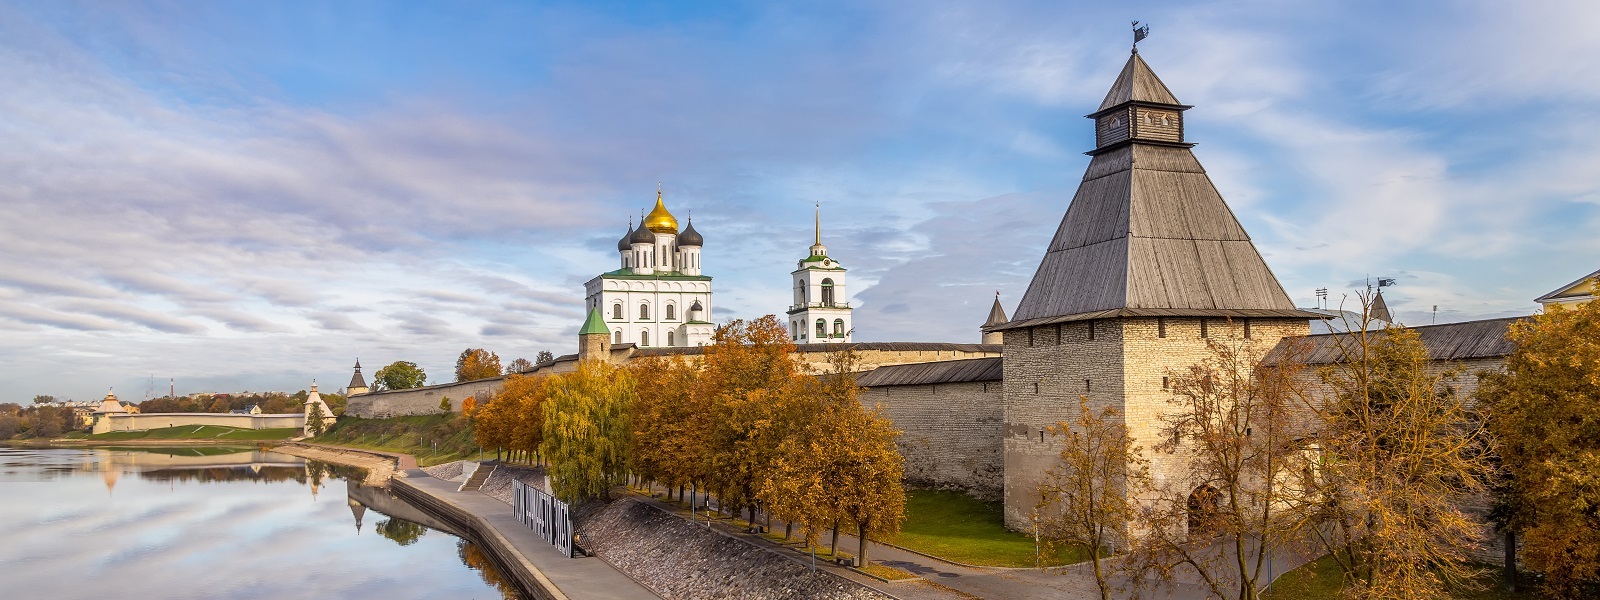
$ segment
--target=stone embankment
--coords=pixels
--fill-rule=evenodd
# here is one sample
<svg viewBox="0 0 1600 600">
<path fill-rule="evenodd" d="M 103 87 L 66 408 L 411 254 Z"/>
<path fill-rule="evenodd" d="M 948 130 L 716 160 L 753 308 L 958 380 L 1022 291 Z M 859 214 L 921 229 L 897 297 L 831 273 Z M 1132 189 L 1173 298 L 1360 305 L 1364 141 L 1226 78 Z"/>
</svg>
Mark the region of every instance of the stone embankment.
<svg viewBox="0 0 1600 600">
<path fill-rule="evenodd" d="M 273 447 L 272 451 L 313 460 L 361 468 L 366 471 L 365 485 L 379 487 L 387 487 L 392 478 L 401 474 L 398 469 L 400 458 L 393 455 L 355 449 L 310 444 L 299 442 L 290 442 Z"/>
<path fill-rule="evenodd" d="M 780 599 L 890 600 L 891 597 L 823 570 L 813 571 L 807 566 L 749 542 L 695 524 L 650 505 L 626 498 L 601 506 L 586 506 L 577 528 L 584 547 L 669 600 L 688 599 L 731 598 L 763 600 Z"/>
</svg>

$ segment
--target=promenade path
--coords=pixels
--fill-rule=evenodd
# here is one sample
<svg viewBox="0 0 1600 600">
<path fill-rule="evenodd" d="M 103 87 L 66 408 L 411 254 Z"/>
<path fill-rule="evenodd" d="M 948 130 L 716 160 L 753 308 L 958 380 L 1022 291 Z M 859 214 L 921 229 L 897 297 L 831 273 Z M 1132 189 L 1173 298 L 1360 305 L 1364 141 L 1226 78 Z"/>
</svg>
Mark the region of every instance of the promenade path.
<svg viewBox="0 0 1600 600">
<path fill-rule="evenodd" d="M 420 470 L 405 471 L 405 479 L 396 481 L 393 485 L 410 487 L 442 503 L 479 519 L 507 544 L 519 557 L 504 556 L 508 560 L 517 559 L 551 584 L 566 598 L 577 600 L 658 600 L 659 596 L 602 560 L 594 557 L 567 558 L 525 526 L 517 521 L 510 506 L 496 499 L 475 491 L 457 492 L 458 483 L 439 480 Z"/>
</svg>

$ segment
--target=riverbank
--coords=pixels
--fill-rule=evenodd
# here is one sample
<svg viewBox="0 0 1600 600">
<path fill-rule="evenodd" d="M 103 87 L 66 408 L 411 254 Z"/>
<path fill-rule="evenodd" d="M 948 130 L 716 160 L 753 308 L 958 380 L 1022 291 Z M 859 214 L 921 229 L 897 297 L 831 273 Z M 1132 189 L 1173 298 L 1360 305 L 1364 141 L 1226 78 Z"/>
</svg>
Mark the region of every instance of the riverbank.
<svg viewBox="0 0 1600 600">
<path fill-rule="evenodd" d="M 410 456 L 359 449 L 346 448 L 301 442 L 290 442 L 270 447 L 272 451 L 308 459 L 364 469 L 367 474 L 363 483 L 368 486 L 387 487 L 395 476 L 404 476 L 403 470 L 416 468 L 415 459 Z"/>
</svg>

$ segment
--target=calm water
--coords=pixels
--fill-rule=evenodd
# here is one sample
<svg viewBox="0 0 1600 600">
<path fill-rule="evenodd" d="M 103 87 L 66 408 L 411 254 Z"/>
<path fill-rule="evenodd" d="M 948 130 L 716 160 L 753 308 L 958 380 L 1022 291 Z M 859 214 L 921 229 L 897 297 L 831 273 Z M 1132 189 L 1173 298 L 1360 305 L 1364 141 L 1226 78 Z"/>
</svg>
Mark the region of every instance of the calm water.
<svg viewBox="0 0 1600 600">
<path fill-rule="evenodd" d="M 402 598 L 497 599 L 515 597 L 496 586 L 501 577 L 475 547 L 440 529 L 447 528 L 378 489 L 360 487 L 361 473 L 295 457 L 245 448 L 125 449 L 0 449 L 0 593 L 5 598 L 69 599 L 142 598 L 157 599 Z"/>
</svg>

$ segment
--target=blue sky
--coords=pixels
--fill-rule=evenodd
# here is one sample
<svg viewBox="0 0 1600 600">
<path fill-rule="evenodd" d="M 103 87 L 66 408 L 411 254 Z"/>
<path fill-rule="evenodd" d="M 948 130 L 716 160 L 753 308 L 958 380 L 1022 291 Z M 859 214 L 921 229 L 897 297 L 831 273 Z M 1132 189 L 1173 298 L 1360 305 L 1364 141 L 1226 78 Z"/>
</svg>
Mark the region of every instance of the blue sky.
<svg viewBox="0 0 1600 600">
<path fill-rule="evenodd" d="M 1600 266 L 1600 23 L 1600 5 L 1587 2 L 917 2 L 706 3 L 0 2 L 0 284 L 0 402 L 47 394 L 91 400 L 113 385 L 124 398 L 141 399 L 149 377 L 176 378 L 179 392 L 302 389 L 314 378 L 337 389 L 357 356 L 369 367 L 410 359 L 443 381 L 462 347 L 489 347 L 505 359 L 574 351 L 584 281 L 615 266 L 614 243 L 662 181 L 669 206 L 706 236 L 704 266 L 716 279 L 718 319 L 761 316 L 787 307 L 788 273 L 809 244 L 812 203 L 821 202 L 829 252 L 849 266 L 858 340 L 974 341 L 995 290 L 1013 309 L 1086 167 L 1093 112 L 1127 56 L 1131 19 L 1153 24 L 1140 52 L 1190 110 L 1186 130 L 1198 156 L 1292 298 L 1308 307 L 1318 286 L 1347 295 L 1368 275 L 1397 277 L 1389 302 L 1405 322 L 1453 321 L 1533 312 L 1534 298 Z"/>
</svg>

